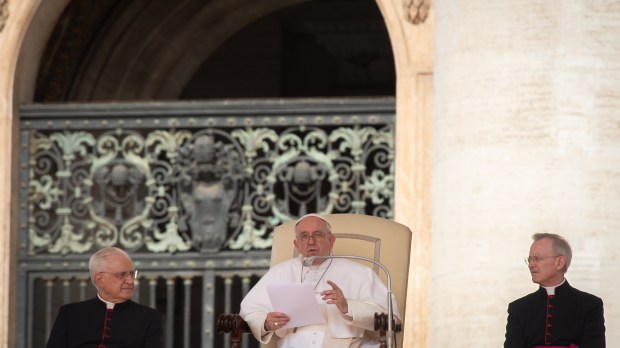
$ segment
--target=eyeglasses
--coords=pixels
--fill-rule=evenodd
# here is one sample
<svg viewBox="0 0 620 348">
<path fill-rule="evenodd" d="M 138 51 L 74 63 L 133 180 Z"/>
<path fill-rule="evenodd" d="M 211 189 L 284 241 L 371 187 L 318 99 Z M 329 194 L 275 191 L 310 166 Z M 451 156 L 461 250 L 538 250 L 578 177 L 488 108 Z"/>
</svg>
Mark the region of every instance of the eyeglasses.
<svg viewBox="0 0 620 348">
<path fill-rule="evenodd" d="M 543 259 L 555 257 L 560 257 L 563 255 L 555 255 L 551 256 L 540 257 L 536 256 L 529 256 L 526 258 L 524 260 L 526 264 L 527 265 L 529 265 L 531 263 L 538 263 L 542 261 Z"/>
<path fill-rule="evenodd" d="M 329 233 L 322 232 L 318 231 L 311 234 L 307 233 L 303 233 L 296 237 L 302 242 L 307 242 L 311 237 L 317 242 L 324 240 Z"/>
<path fill-rule="evenodd" d="M 120 280 L 127 279 L 125 278 L 130 277 L 136 279 L 138 278 L 139 272 L 138 270 L 131 270 L 133 271 L 117 272 L 98 272 L 101 273 L 105 273 L 112 274 L 112 275 Z"/>
</svg>

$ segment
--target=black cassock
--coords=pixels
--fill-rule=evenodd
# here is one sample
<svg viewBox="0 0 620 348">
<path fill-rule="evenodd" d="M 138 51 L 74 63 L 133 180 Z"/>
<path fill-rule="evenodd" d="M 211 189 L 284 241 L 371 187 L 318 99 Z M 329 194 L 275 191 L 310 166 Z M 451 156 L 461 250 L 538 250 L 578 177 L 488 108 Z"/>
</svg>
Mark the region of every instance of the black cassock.
<svg viewBox="0 0 620 348">
<path fill-rule="evenodd" d="M 46 348 L 152 348 L 163 348 L 163 341 L 162 315 L 157 310 L 134 302 L 130 300 L 115 305 L 113 309 L 108 309 L 103 301 L 96 297 L 90 300 L 63 305 L 60 309 L 47 342 Z"/>
<path fill-rule="evenodd" d="M 541 287 L 537 291 L 508 304 L 508 318 L 504 348 L 529 348 L 537 346 L 563 346 L 567 347 L 573 344 L 583 348 L 605 348 L 605 333 L 603 303 L 600 298 L 571 287 L 567 280 L 555 289 L 555 295 L 548 296 L 545 288 Z"/>
</svg>

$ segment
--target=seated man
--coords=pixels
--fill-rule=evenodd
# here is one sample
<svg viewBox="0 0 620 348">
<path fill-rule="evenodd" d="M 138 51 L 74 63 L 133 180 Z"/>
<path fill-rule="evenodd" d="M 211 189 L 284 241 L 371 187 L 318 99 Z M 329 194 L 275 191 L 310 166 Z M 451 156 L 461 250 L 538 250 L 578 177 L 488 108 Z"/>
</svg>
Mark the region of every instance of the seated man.
<svg viewBox="0 0 620 348">
<path fill-rule="evenodd" d="M 112 247 L 100 249 L 90 257 L 89 266 L 91 279 L 97 290 L 97 296 L 90 300 L 68 304 L 61 307 L 49 337 L 46 348 L 60 348 L 89 347 L 110 348 L 114 347 L 135 348 L 163 348 L 163 340 L 162 316 L 157 310 L 131 301 L 134 287 L 134 278 L 137 273 L 130 258 L 123 250 Z"/>
<path fill-rule="evenodd" d="M 540 233 L 533 236 L 534 241 L 530 249 L 529 255 L 526 260 L 533 282 L 539 284 L 538 290 L 509 304 L 504 347 L 509 348 L 565 347 L 576 348 L 606 348 L 603 303 L 600 298 L 572 287 L 564 277 L 571 262 L 572 252 L 569 244 L 564 238 L 556 234 Z"/>
<path fill-rule="evenodd" d="M 351 260 L 339 258 L 333 259 L 315 259 L 310 267 L 303 266 L 303 258 L 314 256 L 329 256 L 336 239 L 331 232 L 331 226 L 324 218 L 315 214 L 308 214 L 297 221 L 294 230 L 296 237 L 293 244 L 299 252 L 299 257 L 288 260 L 273 266 L 250 291 L 241 303 L 241 315 L 250 327 L 254 335 L 260 342 L 265 343 L 270 341 L 274 333 L 279 337 L 278 347 L 376 347 L 380 343 L 363 335 L 365 330 L 374 331 L 374 314 L 387 312 L 387 289 L 372 269 Z M 278 283 L 307 283 L 314 289 L 325 323 L 302 327 L 281 329 L 291 320 L 288 313 L 274 312 L 266 290 L 266 285 Z M 395 317 L 398 317 L 397 307 L 394 303 Z"/>
</svg>

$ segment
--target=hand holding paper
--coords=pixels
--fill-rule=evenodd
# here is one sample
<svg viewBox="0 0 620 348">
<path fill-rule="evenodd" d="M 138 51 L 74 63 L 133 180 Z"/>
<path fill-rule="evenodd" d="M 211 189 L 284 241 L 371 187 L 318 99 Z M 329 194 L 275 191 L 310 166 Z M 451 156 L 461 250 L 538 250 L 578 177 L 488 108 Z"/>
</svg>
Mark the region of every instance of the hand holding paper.
<svg viewBox="0 0 620 348">
<path fill-rule="evenodd" d="M 300 327 L 309 325 L 326 323 L 320 311 L 313 289 L 309 284 L 289 283 L 281 284 L 266 284 L 266 289 L 274 310 L 275 311 L 285 313 L 290 317 L 290 321 L 282 328 L 289 328 Z"/>
</svg>

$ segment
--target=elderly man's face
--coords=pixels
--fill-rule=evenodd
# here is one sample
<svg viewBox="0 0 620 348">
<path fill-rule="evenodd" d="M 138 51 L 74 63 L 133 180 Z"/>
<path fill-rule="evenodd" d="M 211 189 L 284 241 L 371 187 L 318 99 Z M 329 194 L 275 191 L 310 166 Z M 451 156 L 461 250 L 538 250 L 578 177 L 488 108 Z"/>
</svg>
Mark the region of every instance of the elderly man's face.
<svg viewBox="0 0 620 348">
<path fill-rule="evenodd" d="M 99 294 L 104 300 L 115 303 L 120 303 L 130 299 L 133 295 L 134 281 L 133 265 L 131 260 L 122 254 L 114 254 L 106 257 L 103 269 L 95 273 L 96 283 L 98 288 Z"/>
<path fill-rule="evenodd" d="M 563 268 L 564 266 L 565 260 L 564 256 L 557 255 L 553 247 L 553 241 L 550 239 L 544 238 L 534 241 L 531 246 L 529 256 L 530 262 L 528 266 L 530 271 L 533 282 L 543 286 L 555 286 L 562 282 L 564 278 Z"/>
<path fill-rule="evenodd" d="M 299 222 L 296 231 L 296 239 L 293 241 L 295 246 L 304 257 L 317 256 L 326 256 L 330 254 L 336 237 L 328 231 L 325 222 L 319 218 L 310 216 Z M 314 264 L 319 264 L 325 260 L 316 260 Z"/>
</svg>

